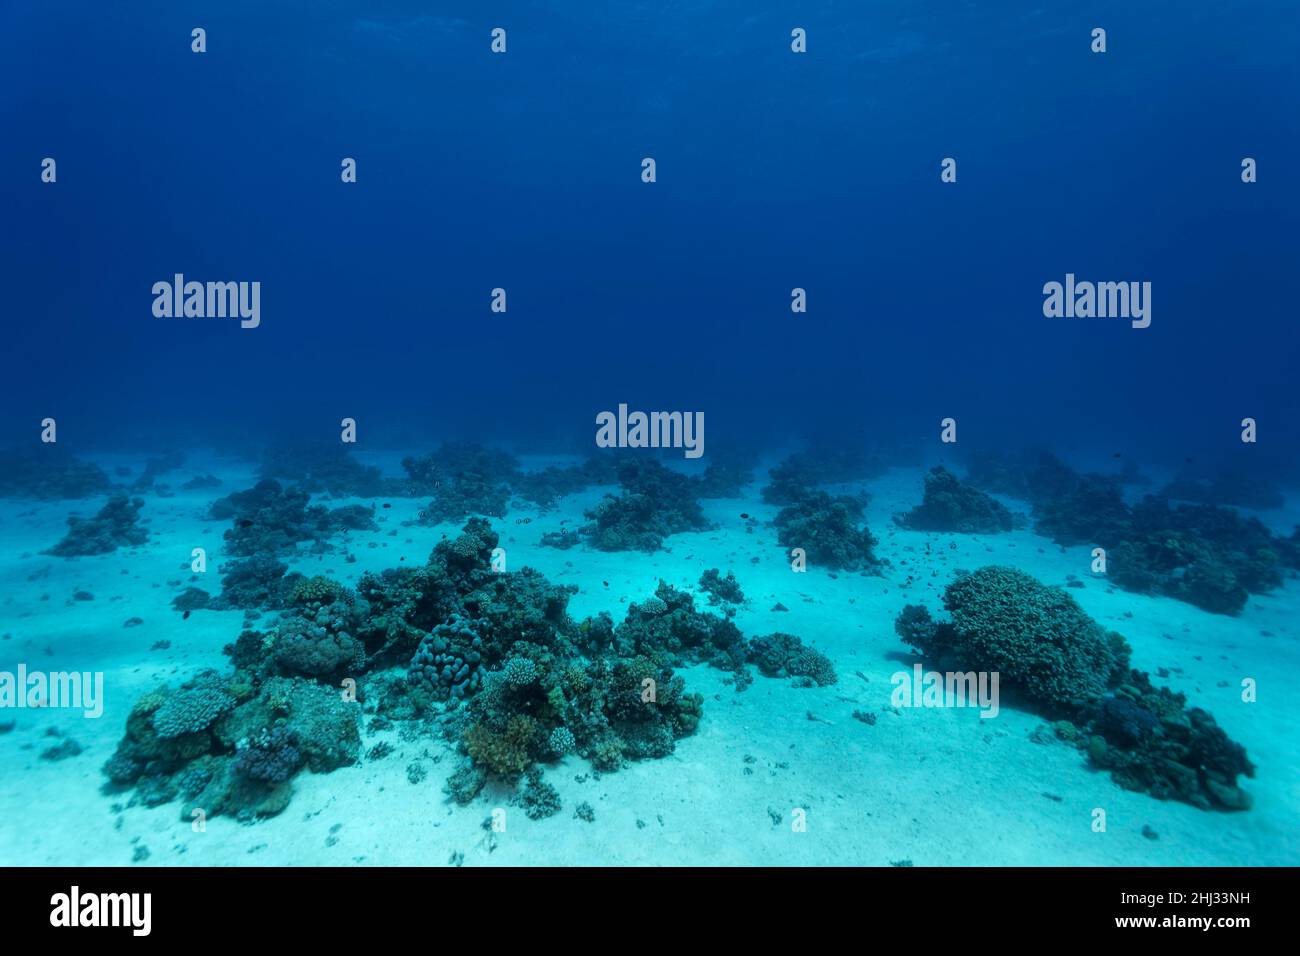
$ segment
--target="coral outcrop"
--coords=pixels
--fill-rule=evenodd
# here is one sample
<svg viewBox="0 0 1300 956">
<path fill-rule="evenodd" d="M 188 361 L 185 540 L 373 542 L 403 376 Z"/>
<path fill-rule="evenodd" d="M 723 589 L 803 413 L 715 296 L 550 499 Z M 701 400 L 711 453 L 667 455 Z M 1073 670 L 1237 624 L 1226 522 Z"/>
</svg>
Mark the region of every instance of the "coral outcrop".
<svg viewBox="0 0 1300 956">
<path fill-rule="evenodd" d="M 1012 530 L 1015 526 L 1015 517 L 1011 511 L 991 496 L 961 482 L 941 465 L 932 469 L 925 479 L 923 502 L 895 519 L 900 526 L 913 530 L 975 534 L 990 534 Z"/>
<path fill-rule="evenodd" d="M 1124 638 L 1097 625 L 1063 589 L 1047 586 L 1015 569 L 991 566 L 958 577 L 946 589 L 943 602 L 952 619 L 936 622 L 925 608 L 909 604 L 894 623 L 900 636 L 936 666 L 945 670 L 997 672 L 1004 687 L 1028 706 L 1057 721 L 1057 735 L 1084 750 L 1094 765 L 1109 771 L 1119 785 L 1164 799 L 1176 799 L 1204 809 L 1238 810 L 1250 807 L 1250 796 L 1238 786 L 1237 777 L 1255 774 L 1242 746 L 1230 740 L 1206 711 L 1186 707 L 1185 696 L 1152 685 L 1148 674 L 1130 667 L 1130 650 Z"/>
<path fill-rule="evenodd" d="M 142 499 L 117 495 L 110 498 L 93 517 L 70 516 L 67 520 L 69 530 L 61 541 L 49 549 L 48 553 L 62 557 L 108 554 L 122 547 L 137 546 L 148 542 L 148 533 L 139 520 L 138 515 L 144 504 Z"/>
</svg>

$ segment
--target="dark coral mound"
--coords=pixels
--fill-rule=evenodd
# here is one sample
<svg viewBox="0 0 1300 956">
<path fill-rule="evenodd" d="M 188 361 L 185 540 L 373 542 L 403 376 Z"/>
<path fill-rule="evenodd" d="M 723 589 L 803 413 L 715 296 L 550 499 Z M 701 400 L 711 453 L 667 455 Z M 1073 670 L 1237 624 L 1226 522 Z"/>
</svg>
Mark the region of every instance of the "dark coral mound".
<svg viewBox="0 0 1300 956">
<path fill-rule="evenodd" d="M 1074 475 L 1072 480 L 1064 481 L 1060 473 L 1049 466 L 1053 483 L 1062 479 L 1062 486 L 1049 496 L 1038 497 L 1033 501 L 1037 531 L 1063 545 L 1096 544 L 1121 540 L 1130 527 L 1130 513 L 1123 497 L 1122 484 L 1114 477 L 1099 475 Z"/>
<path fill-rule="evenodd" d="M 210 474 L 197 475 L 185 482 L 179 487 L 183 490 L 199 490 L 212 489 L 221 487 L 223 483 L 222 479 Z"/>
<path fill-rule="evenodd" d="M 1134 592 L 1162 594 L 1215 613 L 1236 614 L 1244 607 L 1249 594 L 1267 593 L 1281 585 L 1283 569 L 1294 566 L 1288 541 L 1274 536 L 1257 518 L 1244 518 L 1233 509 L 1209 504 L 1171 504 L 1165 497 L 1149 496 L 1133 507 L 1124 501 L 1120 479 L 1096 475 L 1078 475 L 1055 459 L 1047 456 L 1029 478 L 1037 529 L 1064 545 L 1089 544 L 1107 550 L 1108 572 L 1118 586 Z"/>
<path fill-rule="evenodd" d="M 963 484 L 941 465 L 932 469 L 925 479 L 923 502 L 895 519 L 900 526 L 921 531 L 988 534 L 1013 530 L 1016 518 L 1010 510 L 988 494 Z"/>
<path fill-rule="evenodd" d="M 760 493 L 765 502 L 780 505 L 791 504 L 821 485 L 846 483 L 872 478 L 884 473 L 888 468 L 881 460 L 862 449 L 824 443 L 812 445 L 806 450 L 789 456 L 769 471 L 769 482 Z"/>
<path fill-rule="evenodd" d="M 472 515 L 501 517 L 506 514 L 511 493 L 510 483 L 518 475 L 518 463 L 514 457 L 502 451 L 467 442 L 447 442 L 430 455 L 404 458 L 401 465 L 408 474 L 401 493 L 413 496 L 432 495 L 432 500 L 420 513 L 419 522 L 428 525 L 462 520 Z"/>
<path fill-rule="evenodd" d="M 797 636 L 779 632 L 767 636 L 754 638 L 749 642 L 748 653 L 749 660 L 767 677 L 780 678 L 794 678 L 796 686 L 828 686 L 837 683 L 838 679 L 831 661 L 819 651 L 807 646 Z"/>
<path fill-rule="evenodd" d="M 154 489 L 158 478 L 181 467 L 186 460 L 186 455 L 179 451 L 171 451 L 147 459 L 141 475 L 132 485 L 132 491 L 142 492 Z"/>
<path fill-rule="evenodd" d="M 604 452 L 590 457 L 579 465 L 563 466 L 549 466 L 539 471 L 515 473 L 511 480 L 512 489 L 519 498 L 537 505 L 543 511 L 553 508 L 560 499 L 595 485 L 611 485 L 619 482 L 618 469 L 622 463 L 635 460 L 635 456 L 629 453 Z M 697 489 L 701 497 L 709 497 L 701 484 Z"/>
<path fill-rule="evenodd" d="M 971 454 L 966 463 L 967 472 L 966 483 L 971 486 L 993 494 L 1000 494 L 1022 499 L 1030 499 L 1029 476 L 1037 462 L 1023 454 L 1008 454 L 998 451 L 980 450 Z"/>
<path fill-rule="evenodd" d="M 1042 584 L 1028 574 L 1008 567 L 988 566 L 957 578 L 945 590 L 944 605 L 952 617 L 949 623 L 933 623 L 924 609 L 909 605 L 896 624 L 896 630 L 925 657 L 940 664 L 950 660 L 965 669 L 1000 673 L 1005 683 L 1048 712 L 1098 699 L 1119 679 L 1127 665 L 1128 649 L 1121 637 L 1098 626 L 1064 589 Z"/>
<path fill-rule="evenodd" d="M 1086 749 L 1094 765 L 1107 769 L 1122 786 L 1209 809 L 1245 809 L 1250 798 L 1235 785 L 1238 774 L 1253 776 L 1254 769 L 1241 746 L 1231 741 L 1204 710 L 1186 709 L 1184 696 L 1151 685 L 1148 674 L 1130 668 L 1130 650 L 1125 639 L 1093 622 L 1064 589 L 1047 586 L 1014 569 L 992 566 L 958 577 L 945 589 L 944 604 L 952 618 L 946 622 L 935 621 L 924 607 L 907 605 L 894 624 L 902 639 L 942 669 L 993 672 L 1031 708 L 1074 727 L 1068 737 Z"/>
<path fill-rule="evenodd" d="M 70 529 L 60 542 L 49 549 L 48 553 L 62 557 L 107 554 L 119 548 L 146 544 L 149 532 L 139 523 L 138 514 L 144 504 L 142 499 L 116 495 L 109 499 L 95 516 L 88 518 L 70 516 L 67 520 Z"/>
<path fill-rule="evenodd" d="M 672 471 L 654 460 L 635 459 L 621 462 L 617 474 L 623 490 L 618 496 L 609 495 L 584 515 L 592 522 L 582 530 L 592 546 L 604 551 L 638 551 L 651 552 L 661 549 L 665 537 L 682 532 L 707 530 L 711 527 L 695 497 L 695 484 L 686 476 Z"/>
<path fill-rule="evenodd" d="M 876 571 L 880 565 L 873 552 L 878 541 L 865 526 L 859 528 L 866 504 L 862 496 L 832 496 L 822 490 L 805 493 L 791 504 L 781 509 L 775 519 L 779 543 L 788 549 L 799 548 L 806 553 L 808 563 L 832 569 Z"/>
<path fill-rule="evenodd" d="M 445 479 L 429 503 L 419 513 L 419 523 L 426 525 L 460 521 L 469 516 L 504 517 L 507 512 L 510 498 L 510 489 L 508 485 L 476 473 L 464 473 Z"/>
<path fill-rule="evenodd" d="M 724 449 L 721 453 L 711 455 L 711 460 L 703 474 L 696 479 L 698 497 L 708 499 L 733 498 L 741 496 L 745 488 L 752 483 L 754 469 L 757 459 L 756 455 L 737 449 Z"/>
<path fill-rule="evenodd" d="M 1166 595 L 1215 613 L 1236 614 L 1244 607 L 1249 594 L 1267 593 L 1281 585 L 1287 545 L 1255 518 L 1243 518 L 1234 510 L 1211 505 L 1180 505 L 1171 508 L 1165 500 L 1149 497 L 1132 509 L 1130 528 L 1109 552 L 1109 572 L 1116 584 L 1130 591 Z"/>
<path fill-rule="evenodd" d="M 44 500 L 80 499 L 107 493 L 113 488 L 108 475 L 96 465 L 82 461 L 63 451 L 55 443 L 43 443 L 38 447 L 22 446 L 0 451 L 0 497 L 29 498 Z"/>
<path fill-rule="evenodd" d="M 728 604 L 742 604 L 745 600 L 744 594 L 733 572 L 728 571 L 724 578 L 718 568 L 712 568 L 705 571 L 701 576 L 699 583 L 701 590 L 705 592 L 711 605 Z"/>
<path fill-rule="evenodd" d="M 209 506 L 209 517 L 216 520 L 233 519 L 232 527 L 224 533 L 225 551 L 234 556 L 274 555 L 294 550 L 300 542 L 311 541 L 323 548 L 330 536 L 341 531 L 356 530 L 377 530 L 373 508 L 354 505 L 333 509 L 320 505 L 311 505 L 309 492 L 299 487 L 283 487 L 274 479 L 264 479 L 248 490 L 233 493 L 215 501 Z"/>
<path fill-rule="evenodd" d="M 1148 793 L 1158 798 L 1183 801 L 1205 810 L 1248 810 L 1252 804 L 1250 794 L 1237 785 L 1238 776 L 1254 777 L 1255 769 L 1242 746 L 1231 740 L 1204 709 L 1186 707 L 1185 695 L 1153 686 L 1145 673 L 1132 670 L 1127 681 L 1101 703 L 1085 726 L 1092 734 L 1085 744 L 1091 763 L 1110 772 L 1115 781 L 1127 789 Z"/>
<path fill-rule="evenodd" d="M 387 492 L 385 484 L 379 469 L 361 464 L 343 443 L 331 443 L 283 444 L 264 450 L 261 460 L 261 477 L 295 484 L 310 494 L 326 493 L 333 496 L 375 497 Z"/>
<path fill-rule="evenodd" d="M 1266 479 L 1238 472 L 1226 472 L 1211 479 L 1204 479 L 1186 475 L 1178 476 L 1161 490 L 1160 496 L 1192 503 L 1241 507 L 1256 510 L 1269 510 L 1283 507 L 1286 499 L 1278 487 Z"/>
<path fill-rule="evenodd" d="M 223 591 L 206 605 L 215 610 L 241 609 L 246 610 L 258 609 L 277 610 L 286 607 L 291 591 L 304 576 L 296 572 L 289 573 L 288 565 L 266 554 L 223 563 L 221 578 Z"/>
<path fill-rule="evenodd" d="M 568 550 L 582 543 L 582 537 L 580 533 L 567 529 L 562 529 L 557 532 L 545 532 L 539 540 L 539 546 L 554 548 L 560 550 Z"/>
</svg>

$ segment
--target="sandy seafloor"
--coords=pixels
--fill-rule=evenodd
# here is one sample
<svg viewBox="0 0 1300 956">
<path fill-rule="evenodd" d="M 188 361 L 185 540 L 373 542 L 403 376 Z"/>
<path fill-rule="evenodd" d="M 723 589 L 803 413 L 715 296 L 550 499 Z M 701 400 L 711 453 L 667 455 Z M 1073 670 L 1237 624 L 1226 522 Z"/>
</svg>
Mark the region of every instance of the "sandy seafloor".
<svg viewBox="0 0 1300 956">
<path fill-rule="evenodd" d="M 673 536 L 656 555 L 539 547 L 543 532 L 582 524 L 582 511 L 609 489 L 590 488 L 546 514 L 516 506 L 497 522 L 511 570 L 530 564 L 555 581 L 579 586 L 569 608 L 575 619 L 607 609 L 621 622 L 627 603 L 650 595 L 659 579 L 693 591 L 704 568 L 734 569 L 748 600 L 735 619 L 747 637 L 780 630 L 800 635 L 834 659 L 838 685 L 806 690 L 760 676 L 741 694 L 708 666 L 683 668 L 689 690 L 705 694 L 705 714 L 697 734 L 679 741 L 674 755 L 601 775 L 575 755 L 546 771 L 565 803 L 559 815 L 533 822 L 491 788 L 465 809 L 447 801 L 441 786 L 457 760 L 440 736 L 403 742 L 395 729 L 363 736 L 362 753 L 384 739 L 395 748 L 389 756 L 324 775 L 301 773 L 287 811 L 254 825 L 216 817 L 198 834 L 175 803 L 156 808 L 128 806 L 129 794 L 105 794 L 101 767 L 114 750 L 135 697 L 163 682 L 177 684 L 202 668 L 229 669 L 221 648 L 241 631 L 242 612 L 196 611 L 185 621 L 168 603 L 189 582 L 218 593 L 223 523 L 202 519 L 209 500 L 252 485 L 255 471 L 248 463 L 195 456 L 160 481 L 176 488 L 193 474 L 217 473 L 222 488 L 145 497 L 151 540 L 146 547 L 69 560 L 38 553 L 61 539 L 69 512 L 93 513 L 103 502 L 0 502 L 0 669 L 103 670 L 108 704 L 101 720 L 49 709 L 0 711 L 0 722 L 17 721 L 0 743 L 0 865 L 385 865 L 446 865 L 459 852 L 465 865 L 890 865 L 1272 865 L 1300 863 L 1300 740 L 1295 689 L 1300 685 L 1300 581 L 1251 600 L 1237 619 L 1210 614 L 1179 602 L 1121 592 L 1089 574 L 1089 548 L 1063 548 L 1026 530 L 995 536 L 924 534 L 894 528 L 890 517 L 921 500 L 923 468 L 894 469 L 861 485 L 873 493 L 867 521 L 891 567 L 883 577 L 792 571 L 768 521 L 777 510 L 758 500 L 765 467 L 744 498 L 702 502 L 717 530 Z M 1141 669 L 1169 668 L 1167 683 L 1210 712 L 1257 764 L 1249 813 L 1208 812 L 1121 789 L 1068 745 L 1030 740 L 1041 719 L 1006 705 L 996 719 L 980 719 L 975 709 L 890 709 L 891 675 L 913 661 L 893 631 L 893 617 L 909 601 L 940 610 L 939 595 L 954 569 L 1008 563 L 1053 584 L 1075 573 L 1087 586 L 1069 591 L 1094 618 L 1127 636 Z M 364 571 L 424 561 L 435 543 L 459 525 L 402 527 L 426 501 L 393 497 L 376 533 L 355 533 L 331 555 L 300 554 L 292 568 L 354 584 Z M 83 746 L 81 755 L 56 762 L 39 759 L 54 729 Z M 194 546 L 206 546 L 211 560 L 204 580 L 190 582 L 189 555 Z M 1288 534 L 1299 516 L 1295 504 L 1259 517 Z M 497 806 L 507 807 L 507 830 L 490 838 L 481 824 Z M 1258 702 L 1240 702 L 1241 678 L 1258 680 Z M 417 785 L 407 780 L 411 762 L 423 763 L 429 776 Z M 1092 832 L 1092 810 L 1106 810 L 1107 832 Z M 396 475 L 398 455 L 366 458 Z M 791 829 L 792 809 L 806 809 L 806 832 Z M 595 808 L 594 823 L 574 817 L 582 800 Z M 878 713 L 875 726 L 852 718 L 854 709 Z M 100 457 L 106 470 L 142 459 Z M 93 593 L 94 601 L 73 601 L 79 589 Z"/>
</svg>

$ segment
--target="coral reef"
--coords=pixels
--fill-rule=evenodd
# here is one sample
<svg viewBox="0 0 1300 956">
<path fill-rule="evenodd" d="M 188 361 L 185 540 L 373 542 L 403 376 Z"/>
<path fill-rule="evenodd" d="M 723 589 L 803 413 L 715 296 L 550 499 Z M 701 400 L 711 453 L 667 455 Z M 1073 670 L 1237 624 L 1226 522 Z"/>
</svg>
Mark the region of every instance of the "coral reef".
<svg viewBox="0 0 1300 956">
<path fill-rule="evenodd" d="M 726 576 L 722 577 L 718 568 L 711 568 L 702 573 L 698 586 L 708 595 L 710 605 L 729 604 L 741 604 L 746 600 L 738 581 L 732 572 L 728 571 Z"/>
<path fill-rule="evenodd" d="M 1109 572 L 1117 585 L 1134 592 L 1163 594 L 1216 613 L 1235 614 L 1243 608 L 1249 593 L 1266 593 L 1281 585 L 1288 550 L 1284 539 L 1277 538 L 1256 518 L 1243 518 L 1232 509 L 1211 505 L 1170 505 L 1163 499 L 1148 497 L 1131 509 L 1128 526 L 1110 549 Z"/>
<path fill-rule="evenodd" d="M 444 787 L 455 802 L 470 803 L 491 778 L 524 787 L 517 800 L 540 811 L 552 803 L 538 767 L 574 753 L 601 770 L 616 770 L 626 762 L 664 757 L 699 726 L 704 701 L 672 669 L 679 664 L 703 662 L 729 670 L 738 689 L 749 683 L 747 643 L 734 623 L 695 609 L 692 596 L 661 582 L 654 596 L 630 607 L 621 626 L 606 615 L 575 622 L 567 611 L 574 587 L 554 585 L 533 569 L 495 573 L 489 559 L 499 537 L 485 520 L 471 517 L 459 535 L 438 541 L 425 565 L 363 575 L 355 591 L 327 578 L 285 574 L 285 565 L 265 555 L 230 564 L 217 605 L 281 609 L 269 631 L 245 629 L 226 649 L 234 669 L 229 677 L 205 673 L 176 691 L 163 688 L 138 700 L 117 751 L 105 768 L 111 787 L 133 788 L 137 799 L 152 804 L 181 799 L 183 812 L 196 807 L 249 820 L 281 811 L 291 799 L 293 777 L 304 770 L 322 774 L 361 759 L 360 716 L 364 707 L 382 722 L 408 721 L 411 735 L 436 729 L 463 754 Z M 785 674 L 814 684 L 834 681 L 829 660 L 785 637 Z M 339 693 L 350 677 L 355 694 Z"/>
<path fill-rule="evenodd" d="M 791 505 L 821 485 L 858 481 L 877 476 L 886 470 L 887 466 L 877 458 L 870 456 L 863 449 L 844 447 L 838 444 L 814 443 L 805 451 L 791 455 L 769 471 L 769 483 L 762 489 L 761 496 L 765 502 L 778 505 Z"/>
<path fill-rule="evenodd" d="M 310 496 L 305 489 L 294 487 L 284 488 L 274 479 L 264 479 L 250 489 L 228 495 L 213 502 L 209 509 L 209 517 L 219 520 L 233 518 L 233 526 L 224 533 L 225 551 L 232 556 L 243 557 L 273 555 L 293 551 L 299 542 L 312 541 L 322 548 L 331 535 L 343 530 L 377 530 L 372 509 L 354 505 L 331 510 L 325 506 L 309 504 Z"/>
<path fill-rule="evenodd" d="M 1093 474 L 1081 476 L 1077 475 L 1066 486 L 1050 496 L 1035 499 L 1036 531 L 1064 545 L 1095 544 L 1119 541 L 1129 528 L 1130 520 L 1129 510 L 1124 502 L 1121 483 L 1113 477 Z"/>
<path fill-rule="evenodd" d="M 1028 705 L 1057 721 L 1057 736 L 1085 750 L 1094 765 L 1109 770 L 1119 785 L 1164 799 L 1177 799 L 1204 809 L 1247 809 L 1251 798 L 1236 785 L 1238 775 L 1253 776 L 1254 770 L 1242 747 L 1229 739 L 1206 711 L 1185 707 L 1185 696 L 1152 686 L 1148 674 L 1131 668 L 1128 644 L 1121 636 L 1098 626 L 1063 589 L 1045 586 L 1015 569 L 992 566 L 958 577 L 945 591 L 944 602 L 952 621 L 936 623 L 922 606 L 908 605 L 894 624 L 901 638 L 941 668 L 995 672 Z"/>
<path fill-rule="evenodd" d="M 941 465 L 932 469 L 925 479 L 923 503 L 894 519 L 900 526 L 914 530 L 958 533 L 987 534 L 1009 531 L 1015 527 L 1015 517 L 1009 509 L 988 494 L 963 484 Z"/>
<path fill-rule="evenodd" d="M 378 468 L 363 465 L 340 443 L 296 443 L 279 445 L 265 450 L 261 457 L 261 478 L 276 479 L 294 484 L 310 494 L 327 493 L 334 496 L 375 497 L 385 493 L 386 487 Z"/>
<path fill-rule="evenodd" d="M 49 443 L 38 447 L 22 446 L 0 451 L 0 497 L 29 498 L 44 500 L 82 499 L 110 492 L 112 485 L 108 475 L 97 465 L 82 461 L 60 449 L 57 444 Z"/>
<path fill-rule="evenodd" d="M 1033 465 L 1024 455 L 1013 455 L 986 449 L 980 449 L 971 454 L 966 461 L 966 484 L 986 492 L 1024 499 L 1031 498 L 1028 477 Z"/>
<path fill-rule="evenodd" d="M 960 665 L 957 669 L 1000 672 L 1002 681 L 1045 710 L 1076 707 L 1080 702 L 1099 699 L 1123 673 L 1129 655 L 1121 636 L 1104 630 L 1085 614 L 1071 595 L 1061 588 L 1044 585 L 1026 573 L 1008 567 L 988 566 L 957 578 L 944 590 L 944 605 L 951 615 L 950 623 L 929 622 L 927 613 L 909 605 L 896 624 L 896 631 L 923 656 L 941 665 L 950 660 Z"/>
<path fill-rule="evenodd" d="M 808 563 L 834 570 L 878 570 L 879 564 L 873 550 L 877 541 L 866 527 L 859 528 L 858 524 L 863 518 L 865 503 L 861 497 L 839 496 L 833 497 L 822 490 L 805 494 L 779 511 L 775 519 L 779 543 L 788 549 L 801 548 L 806 552 Z"/>
<path fill-rule="evenodd" d="M 1248 810 L 1252 804 L 1250 795 L 1236 784 L 1239 776 L 1254 777 L 1255 768 L 1241 745 L 1229 739 L 1210 714 L 1199 708 L 1186 708 L 1184 695 L 1152 686 L 1147 674 L 1132 670 L 1127 681 L 1100 704 L 1084 728 L 1092 734 L 1081 742 L 1093 764 L 1109 771 L 1116 782 L 1127 789 L 1148 793 L 1157 798 L 1178 800 L 1206 810 Z"/>
<path fill-rule="evenodd" d="M 236 754 L 232 762 L 232 769 L 238 775 L 261 783 L 276 784 L 284 783 L 292 778 L 303 763 L 303 755 L 296 745 L 296 734 L 290 726 L 281 724 L 269 729 L 264 729 L 255 737 L 241 741 L 236 747 Z"/>
<path fill-rule="evenodd" d="M 587 458 L 581 465 L 561 466 L 549 466 L 537 472 L 518 472 L 511 477 L 511 484 L 515 494 L 524 500 L 535 504 L 543 511 L 551 509 L 561 498 L 583 490 L 593 485 L 608 485 L 618 483 L 617 467 L 620 462 L 631 458 L 614 453 L 607 452 Z"/>
<path fill-rule="evenodd" d="M 176 610 L 184 612 L 202 609 L 211 606 L 211 597 L 209 593 L 201 588 L 191 586 L 186 588 L 173 598 L 171 604 Z"/>
<path fill-rule="evenodd" d="M 145 502 L 139 498 L 129 499 L 125 496 L 115 495 L 108 500 L 94 517 L 86 518 L 71 515 L 67 520 L 69 529 L 64 538 L 46 553 L 63 557 L 108 554 L 120 547 L 143 545 L 148 539 L 148 532 L 139 522 L 138 514 Z"/>
<path fill-rule="evenodd" d="M 1258 510 L 1269 510 L 1283 507 L 1285 499 L 1279 488 L 1267 479 L 1238 472 L 1225 472 L 1211 479 L 1203 479 L 1184 474 L 1177 477 L 1160 491 L 1160 497 L 1200 504 L 1234 506 Z"/>
<path fill-rule="evenodd" d="M 254 609 L 277 610 L 285 607 L 294 588 L 304 576 L 296 572 L 288 573 L 288 566 L 270 556 L 260 555 L 224 563 L 221 577 L 222 592 L 210 601 L 208 606 L 216 610 L 235 609 Z"/>
<path fill-rule="evenodd" d="M 225 813 L 248 821 L 281 812 L 292 797 L 291 779 L 303 766 L 320 774 L 357 761 L 360 747 L 356 705 L 346 703 L 334 690 L 308 682 L 273 677 L 256 689 L 239 674 L 228 680 L 207 672 L 173 692 L 164 687 L 140 697 L 128 717 L 125 735 L 104 769 L 111 789 L 133 789 L 139 802 L 152 806 L 182 799 L 182 819 L 189 820 L 192 808 L 211 816 Z"/>
<path fill-rule="evenodd" d="M 696 492 L 699 498 L 712 499 L 740 497 L 745 488 L 752 483 L 756 456 L 750 453 L 733 450 L 710 454 L 712 459 L 703 474 L 696 481 Z"/>
<path fill-rule="evenodd" d="M 608 495 L 585 515 L 592 523 L 583 530 L 592 546 L 604 551 L 632 550 L 650 552 L 660 550 L 664 538 L 676 533 L 707 530 L 711 527 L 695 497 L 695 486 L 688 477 L 672 471 L 655 461 L 636 459 L 619 464 L 618 475 L 623 491 L 618 496 Z"/>
<path fill-rule="evenodd" d="M 730 620 L 696 610 L 693 596 L 660 580 L 654 596 L 642 602 L 630 604 L 624 622 L 611 633 L 611 647 L 618 657 L 626 658 L 636 656 L 665 660 L 673 664 L 704 663 L 736 674 L 739 688 L 750 682 L 745 666 L 747 654 L 744 636 Z"/>
<path fill-rule="evenodd" d="M 1100 546 L 1108 551 L 1108 571 L 1117 585 L 1131 591 L 1166 595 L 1216 613 L 1235 614 L 1245 605 L 1248 594 L 1266 593 L 1281 584 L 1283 567 L 1294 566 L 1287 541 L 1274 536 L 1257 518 L 1245 518 L 1230 508 L 1209 504 L 1172 504 L 1165 498 L 1151 495 L 1131 507 L 1124 502 L 1120 480 L 1098 475 L 1079 476 L 1055 459 L 1045 458 L 1029 478 L 1038 530 L 1063 544 Z"/>
<path fill-rule="evenodd" d="M 428 525 L 462 520 L 471 515 L 503 517 L 506 513 L 511 492 L 510 481 L 518 472 L 518 463 L 511 455 L 471 443 L 447 442 L 429 456 L 403 458 L 402 465 L 408 476 L 404 484 L 404 493 L 414 496 L 432 495 L 432 501 L 420 512 L 419 523 Z"/>
<path fill-rule="evenodd" d="M 526 776 L 526 783 L 518 797 L 518 804 L 524 807 L 525 813 L 530 819 L 537 820 L 557 814 L 562 808 L 560 797 L 555 787 L 545 781 L 540 770 L 533 768 Z"/>
<path fill-rule="evenodd" d="M 208 729 L 216 719 L 234 706 L 235 700 L 211 676 L 206 676 L 174 693 L 167 695 L 152 716 L 153 727 L 160 738 L 173 738 L 195 734 Z"/>
<path fill-rule="evenodd" d="M 794 678 L 797 686 L 828 686 L 837 683 L 838 679 L 832 663 L 826 656 L 814 649 L 806 646 L 801 639 L 793 635 L 778 632 L 770 635 L 751 639 L 748 650 L 749 660 L 766 676 L 776 678 Z"/>
<path fill-rule="evenodd" d="M 581 543 L 581 534 L 567 529 L 562 529 L 561 531 L 544 533 L 539 542 L 541 546 L 555 548 L 561 550 L 567 550 Z"/>
<path fill-rule="evenodd" d="M 132 485 L 132 490 L 138 492 L 154 489 L 158 477 L 182 467 L 186 459 L 186 455 L 179 451 L 171 451 L 161 455 L 146 459 L 145 466 L 141 474 Z"/>
</svg>

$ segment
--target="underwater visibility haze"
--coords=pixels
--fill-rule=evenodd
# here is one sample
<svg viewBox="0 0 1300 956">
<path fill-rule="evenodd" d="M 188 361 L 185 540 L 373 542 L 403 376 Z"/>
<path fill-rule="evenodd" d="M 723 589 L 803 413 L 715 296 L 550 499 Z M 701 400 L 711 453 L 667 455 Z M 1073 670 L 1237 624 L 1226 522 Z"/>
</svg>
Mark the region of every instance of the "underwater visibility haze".
<svg viewBox="0 0 1300 956">
<path fill-rule="evenodd" d="M 1300 678 L 1300 438 L 1294 292 L 1300 195 L 1289 164 L 1300 148 L 1300 21 L 1293 3 L 767 3 L 424 2 L 15 3 L 0 8 L 0 181 L 5 327 L 0 438 L 0 865 L 431 865 L 1276 866 L 1300 863 L 1300 766 L 1291 689 Z"/>
</svg>

